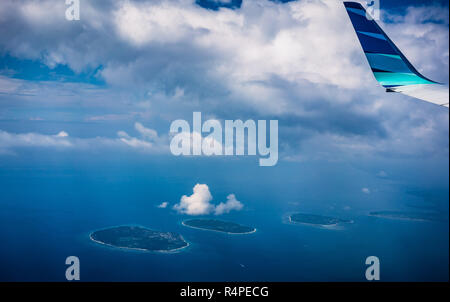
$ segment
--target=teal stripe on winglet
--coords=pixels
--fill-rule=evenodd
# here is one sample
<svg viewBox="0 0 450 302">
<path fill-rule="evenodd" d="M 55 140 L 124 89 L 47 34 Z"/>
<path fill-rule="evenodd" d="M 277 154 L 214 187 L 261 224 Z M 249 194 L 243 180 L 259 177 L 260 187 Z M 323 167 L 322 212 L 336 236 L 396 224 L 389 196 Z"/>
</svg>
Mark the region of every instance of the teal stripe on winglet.
<svg viewBox="0 0 450 302">
<path fill-rule="evenodd" d="M 357 32 L 371 37 L 376 38 L 383 40 L 387 40 L 382 34 L 367 32 L 361 31 L 357 31 Z"/>
<path fill-rule="evenodd" d="M 374 76 L 381 85 L 386 86 L 397 86 L 404 85 L 427 84 L 433 84 L 434 82 L 429 81 L 418 76 L 412 73 L 400 73 L 378 72 L 374 72 Z"/>
<path fill-rule="evenodd" d="M 392 55 L 387 55 L 372 53 L 365 53 L 371 67 L 371 68 L 386 71 L 400 73 L 412 73 L 412 71 L 403 61 L 399 56 Z"/>
<path fill-rule="evenodd" d="M 354 13 L 358 14 L 365 17 L 366 16 L 366 12 L 360 9 L 358 9 L 347 7 L 347 10 Z"/>
<path fill-rule="evenodd" d="M 395 55 L 387 54 L 378 53 L 377 55 L 389 57 L 394 58 L 400 60 L 402 60 L 403 61 L 401 57 L 399 55 Z"/>
</svg>

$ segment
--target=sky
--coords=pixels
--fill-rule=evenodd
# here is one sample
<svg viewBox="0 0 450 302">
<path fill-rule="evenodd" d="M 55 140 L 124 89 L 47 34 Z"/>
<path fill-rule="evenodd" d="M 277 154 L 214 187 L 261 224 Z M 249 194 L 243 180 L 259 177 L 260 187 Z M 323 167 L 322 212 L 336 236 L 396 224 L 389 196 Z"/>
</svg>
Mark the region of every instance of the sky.
<svg viewBox="0 0 450 302">
<path fill-rule="evenodd" d="M 66 21 L 65 16 L 65 2 L 57 0 L 29 1 L 3 0 L 0 5 L 0 162 L 21 156 L 19 150 L 35 150 L 39 152 L 75 152 L 89 157 L 104 151 L 171 157 L 169 149 L 169 125 L 176 119 L 192 120 L 192 112 L 200 110 L 204 119 L 279 120 L 279 162 L 329 161 L 412 160 L 419 162 L 424 159 L 437 163 L 448 162 L 448 110 L 401 95 L 386 94 L 373 77 L 341 1 L 209 1 L 205 0 L 141 1 L 81 1 L 80 21 Z M 447 84 L 449 79 L 449 10 L 446 1 L 385 1 L 380 2 L 381 12 L 380 25 L 419 71 L 427 77 Z"/>
<path fill-rule="evenodd" d="M 341 0 L 274 1 L 270 0 L 80 0 L 80 21 L 67 21 L 65 0 L 0 0 L 0 217 L 6 231 L 0 234 L 6 244 L 0 251 L 5 269 L 0 279 L 61 280 L 60 265 L 68 254 L 80 256 L 91 280 L 149 278 L 148 272 L 159 272 L 151 280 L 230 280 L 237 279 L 296 280 L 308 271 L 307 280 L 359 280 L 366 255 L 381 255 L 387 280 L 447 280 L 448 274 L 448 229 L 449 153 L 449 109 L 399 94 L 385 92 L 373 76 Z M 449 5 L 447 1 L 406 1 L 380 0 L 381 18 L 378 23 L 423 76 L 442 83 L 449 83 Z M 259 166 L 260 156 L 174 156 L 170 151 L 170 124 L 182 118 L 192 125 L 193 112 L 201 112 L 202 120 L 271 120 L 278 120 L 278 162 L 272 167 Z M 123 224 L 140 224 L 156 230 L 179 232 L 192 242 L 193 251 L 168 258 L 108 253 L 86 240 L 91 230 Z M 259 231 L 233 244 L 206 232 L 190 233 L 179 221 L 188 217 L 212 217 L 256 227 Z M 283 223 L 291 210 L 355 220 L 344 232 L 311 228 L 299 229 Z M 369 212 L 386 210 L 435 211 L 446 221 L 431 223 L 380 220 L 367 216 Z M 192 269 L 179 270 L 180 266 L 192 265 Z M 290 249 L 279 249 L 285 242 Z M 120 265 L 111 271 L 111 263 Z"/>
</svg>

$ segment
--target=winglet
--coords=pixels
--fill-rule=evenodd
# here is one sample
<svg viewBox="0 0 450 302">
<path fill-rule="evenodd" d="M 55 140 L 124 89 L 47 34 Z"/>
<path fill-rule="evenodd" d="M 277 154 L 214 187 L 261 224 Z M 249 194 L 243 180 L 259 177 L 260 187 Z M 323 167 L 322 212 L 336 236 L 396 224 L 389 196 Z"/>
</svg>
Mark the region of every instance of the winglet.
<svg viewBox="0 0 450 302">
<path fill-rule="evenodd" d="M 382 86 L 386 88 L 386 92 L 397 92 L 442 106 L 449 107 L 449 88 L 425 77 L 418 72 L 380 27 L 366 11 L 360 3 L 354 2 L 343 2 L 352 23 L 369 64 L 376 79 Z"/>
<path fill-rule="evenodd" d="M 383 86 L 387 88 L 406 85 L 429 84 L 436 84 L 436 82 L 429 79 L 420 74 L 395 45 L 380 27 L 372 18 L 367 18 L 367 12 L 361 4 L 356 2 L 343 2 L 357 35 L 376 80 Z"/>
</svg>

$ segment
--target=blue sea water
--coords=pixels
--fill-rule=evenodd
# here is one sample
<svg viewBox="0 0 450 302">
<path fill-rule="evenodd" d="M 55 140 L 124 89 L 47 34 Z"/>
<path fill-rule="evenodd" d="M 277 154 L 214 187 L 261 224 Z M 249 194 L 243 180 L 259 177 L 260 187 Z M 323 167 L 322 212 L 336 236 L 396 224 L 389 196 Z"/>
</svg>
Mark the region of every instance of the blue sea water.
<svg viewBox="0 0 450 302">
<path fill-rule="evenodd" d="M 365 258 L 373 255 L 380 258 L 381 281 L 447 281 L 449 272 L 448 165 L 424 163 L 421 170 L 417 171 L 417 162 L 412 169 L 409 164 L 383 163 L 388 176 L 377 176 L 381 164 L 374 162 L 363 165 L 324 162 L 302 163 L 281 162 L 274 167 L 259 167 L 255 159 L 182 158 L 119 154 L 99 154 L 81 157 L 74 153 L 23 152 L 0 159 L 0 281 L 65 281 L 65 258 L 72 255 L 80 257 L 81 281 L 237 281 L 241 280 L 268 281 L 365 281 Z M 243 210 L 226 214 L 219 218 L 257 227 L 257 233 L 245 235 L 230 235 L 188 228 L 181 225 L 181 221 L 191 217 L 176 213 L 171 207 L 184 195 L 190 195 L 196 182 L 209 185 L 215 204 L 225 200 L 228 194 L 233 193 L 245 205 Z M 138 224 L 155 230 L 179 232 L 191 245 L 178 253 L 153 253 L 125 250 L 103 246 L 88 240 L 91 231 L 105 227 L 129 224 Z M 337 229 L 330 229 L 285 223 L 287 215 L 293 212 L 303 212 L 349 219 L 354 222 Z M 442 215 L 442 221 L 425 222 L 376 218 L 367 214 L 376 210 L 433 211 Z M 165 200 L 170 206 L 162 210 L 156 206 Z M 370 194 L 362 193 L 361 187 L 369 187 Z"/>
</svg>

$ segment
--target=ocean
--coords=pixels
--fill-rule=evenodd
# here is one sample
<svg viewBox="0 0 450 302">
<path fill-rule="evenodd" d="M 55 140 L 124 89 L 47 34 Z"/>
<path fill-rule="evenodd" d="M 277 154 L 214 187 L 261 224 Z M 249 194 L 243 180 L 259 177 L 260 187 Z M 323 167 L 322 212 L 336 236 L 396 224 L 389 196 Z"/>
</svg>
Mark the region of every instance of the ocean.
<svg viewBox="0 0 450 302">
<path fill-rule="evenodd" d="M 74 152 L 33 152 L 22 150 L 15 155 L 3 156 L 0 161 L 0 281 L 65 281 L 66 257 L 77 256 L 80 260 L 80 281 L 365 281 L 366 257 L 377 256 L 380 260 L 380 281 L 449 281 L 448 165 L 423 163 L 423 169 L 417 172 L 417 165 L 373 162 L 362 164 L 327 162 L 279 162 L 275 167 L 259 167 L 255 158 L 181 158 L 122 153 L 78 155 Z M 181 195 L 191 195 L 193 186 L 201 182 L 209 186 L 215 204 L 225 201 L 228 194 L 233 193 L 244 205 L 244 209 L 219 216 L 200 216 L 223 219 L 255 227 L 257 231 L 253 234 L 232 235 L 189 228 L 181 225 L 182 220 L 194 217 L 177 213 L 171 207 L 180 201 Z M 114 248 L 94 243 L 88 238 L 91 231 L 107 227 L 128 224 L 140 225 L 156 230 L 180 233 L 191 246 L 176 253 L 155 253 Z M 287 222 L 288 214 L 297 212 L 308 213 L 350 219 L 353 223 L 330 229 L 307 225 L 294 225 Z M 367 215 L 375 210 L 434 211 L 443 217 L 438 221 L 419 221 L 388 219 Z M 170 204 L 163 209 L 156 206 L 165 201 Z M 381 165 L 388 175 L 378 176 Z M 366 186 L 370 191 L 361 191 Z"/>
</svg>

